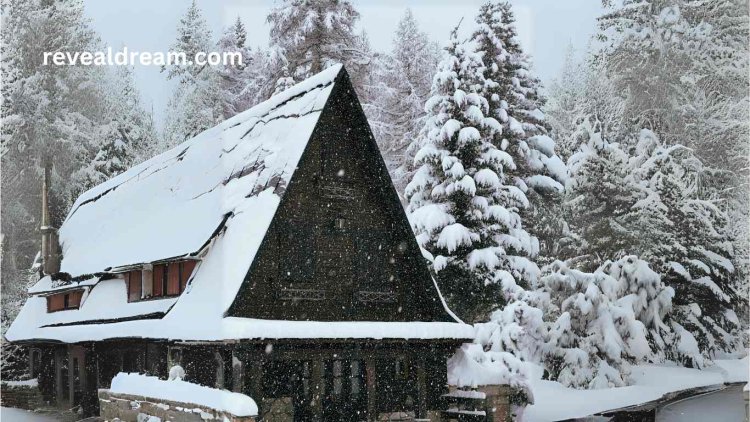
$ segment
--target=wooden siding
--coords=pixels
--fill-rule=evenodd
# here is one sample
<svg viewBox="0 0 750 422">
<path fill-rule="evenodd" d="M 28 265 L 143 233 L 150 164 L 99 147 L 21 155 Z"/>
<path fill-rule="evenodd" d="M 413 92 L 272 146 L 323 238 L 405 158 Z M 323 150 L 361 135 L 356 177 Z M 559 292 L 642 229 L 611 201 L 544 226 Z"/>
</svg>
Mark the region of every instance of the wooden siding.
<svg viewBox="0 0 750 422">
<path fill-rule="evenodd" d="M 439 298 L 367 123 L 346 74 L 337 82 L 245 281 L 228 314 L 235 316 L 274 319 L 307 320 L 451 321 Z"/>
</svg>

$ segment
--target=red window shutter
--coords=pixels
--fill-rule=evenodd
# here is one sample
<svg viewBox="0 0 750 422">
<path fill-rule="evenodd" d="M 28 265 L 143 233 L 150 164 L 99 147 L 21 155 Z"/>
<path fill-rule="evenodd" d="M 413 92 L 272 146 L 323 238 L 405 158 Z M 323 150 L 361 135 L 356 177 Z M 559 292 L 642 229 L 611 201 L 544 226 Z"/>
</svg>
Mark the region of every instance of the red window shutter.
<svg viewBox="0 0 750 422">
<path fill-rule="evenodd" d="M 191 261 L 185 261 L 181 263 L 180 282 L 180 292 L 184 291 L 186 286 L 187 282 L 192 274 L 194 269 L 196 265 L 196 261 L 189 260 Z"/>
<path fill-rule="evenodd" d="M 163 280 L 165 276 L 165 272 L 166 266 L 161 264 L 153 266 L 153 283 L 152 294 L 154 297 L 163 296 L 164 292 L 163 291 Z"/>
<path fill-rule="evenodd" d="M 139 269 L 138 271 L 131 271 L 126 274 L 126 278 L 128 285 L 128 301 L 131 302 L 140 300 L 142 295 L 142 273 Z"/>
<path fill-rule="evenodd" d="M 180 263 L 169 263 L 168 276 L 167 291 L 167 295 L 172 296 L 180 294 L 180 281 L 179 277 L 180 273 L 179 268 Z"/>
<path fill-rule="evenodd" d="M 68 309 L 77 309 L 80 307 L 80 303 L 82 298 L 83 291 L 79 290 L 70 293 L 69 296 Z"/>
<path fill-rule="evenodd" d="M 52 312 L 62 310 L 64 307 L 64 294 L 58 294 L 52 295 L 47 297 L 48 312 Z"/>
</svg>

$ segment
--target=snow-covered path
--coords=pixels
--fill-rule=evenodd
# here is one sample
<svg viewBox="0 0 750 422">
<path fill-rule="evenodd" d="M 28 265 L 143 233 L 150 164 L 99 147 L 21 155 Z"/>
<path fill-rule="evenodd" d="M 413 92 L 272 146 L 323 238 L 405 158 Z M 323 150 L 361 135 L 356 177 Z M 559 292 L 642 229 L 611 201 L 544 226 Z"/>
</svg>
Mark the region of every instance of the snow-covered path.
<svg viewBox="0 0 750 422">
<path fill-rule="evenodd" d="M 2 407 L 0 409 L 0 419 L 4 422 L 53 422 L 57 421 L 56 419 L 46 415 L 39 414 L 21 409 Z"/>
<path fill-rule="evenodd" d="M 744 398 L 742 392 L 742 385 L 738 386 L 733 386 L 723 390 L 709 393 L 692 398 L 676 402 L 665 406 L 659 409 L 657 413 L 656 422 L 683 422 L 691 420 L 696 421 L 743 421 L 745 416 L 744 403 Z"/>
</svg>

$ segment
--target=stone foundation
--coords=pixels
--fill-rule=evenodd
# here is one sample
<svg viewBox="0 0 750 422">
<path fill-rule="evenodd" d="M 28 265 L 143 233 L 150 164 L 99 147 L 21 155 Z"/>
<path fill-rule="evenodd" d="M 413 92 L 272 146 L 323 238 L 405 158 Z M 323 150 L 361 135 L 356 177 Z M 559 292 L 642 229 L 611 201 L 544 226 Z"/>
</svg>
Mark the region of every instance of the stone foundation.
<svg viewBox="0 0 750 422">
<path fill-rule="evenodd" d="M 450 386 L 448 394 L 443 397 L 448 401 L 447 409 L 441 413 L 442 421 L 454 421 L 499 422 L 512 422 L 512 411 L 510 402 L 511 388 L 507 385 L 489 385 L 472 389 L 458 388 Z"/>
<path fill-rule="evenodd" d="M 164 422 L 168 421 L 181 422 L 204 422 L 208 420 L 239 422 L 255 422 L 255 417 L 240 417 L 224 412 L 190 403 L 178 402 L 124 394 L 114 394 L 107 390 L 99 390 L 100 417 L 106 421 L 111 421 L 117 418 L 123 422 L 139 422 L 139 414 L 158 417 Z M 145 417 L 141 416 L 141 421 Z"/>
<path fill-rule="evenodd" d="M 42 395 L 37 387 L 21 386 L 9 386 L 4 383 L 0 385 L 0 403 L 4 407 L 10 407 L 29 410 L 34 410 L 45 405 Z"/>
</svg>

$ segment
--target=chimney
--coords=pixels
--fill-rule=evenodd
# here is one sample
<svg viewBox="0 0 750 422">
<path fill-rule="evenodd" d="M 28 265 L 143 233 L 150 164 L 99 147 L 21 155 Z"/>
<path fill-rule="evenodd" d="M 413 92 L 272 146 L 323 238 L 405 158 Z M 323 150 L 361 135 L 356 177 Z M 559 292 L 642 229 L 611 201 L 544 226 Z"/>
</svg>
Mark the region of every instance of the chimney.
<svg viewBox="0 0 750 422">
<path fill-rule="evenodd" d="M 57 230 L 53 227 L 51 223 L 49 203 L 49 189 L 50 185 L 52 164 L 50 160 L 45 160 L 44 165 L 44 173 L 42 187 L 42 215 L 41 219 L 42 247 L 42 270 L 44 274 L 49 275 L 59 272 L 60 268 L 60 257 L 58 251 L 58 247 Z"/>
</svg>

